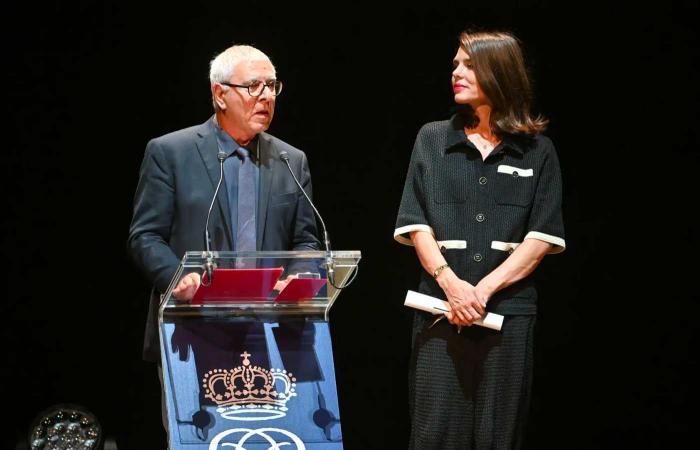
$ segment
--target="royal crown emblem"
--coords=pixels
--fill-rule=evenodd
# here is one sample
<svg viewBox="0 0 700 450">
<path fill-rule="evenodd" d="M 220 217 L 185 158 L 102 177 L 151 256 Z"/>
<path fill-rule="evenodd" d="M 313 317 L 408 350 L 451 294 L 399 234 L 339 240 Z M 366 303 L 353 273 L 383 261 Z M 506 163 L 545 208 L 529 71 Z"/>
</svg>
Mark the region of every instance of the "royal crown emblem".
<svg viewBox="0 0 700 450">
<path fill-rule="evenodd" d="M 214 369 L 205 374 L 203 381 L 203 387 L 206 398 L 211 400 L 220 407 L 216 410 L 225 418 L 235 420 L 265 420 L 283 417 L 288 409 L 285 404 L 295 395 L 296 379 L 286 370 L 272 368 L 268 369 L 252 365 L 248 358 L 252 355 L 245 351 L 241 354 L 242 360 L 242 365 L 231 369 Z"/>
</svg>

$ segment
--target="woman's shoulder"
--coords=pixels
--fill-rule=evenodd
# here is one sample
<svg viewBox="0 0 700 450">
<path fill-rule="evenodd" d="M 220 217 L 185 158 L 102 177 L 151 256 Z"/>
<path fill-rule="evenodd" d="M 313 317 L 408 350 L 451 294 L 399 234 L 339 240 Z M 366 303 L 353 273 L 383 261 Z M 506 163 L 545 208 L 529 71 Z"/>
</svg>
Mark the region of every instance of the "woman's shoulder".
<svg viewBox="0 0 700 450">
<path fill-rule="evenodd" d="M 448 119 L 428 122 L 422 125 L 419 131 L 419 134 L 423 133 L 434 134 L 445 134 L 455 130 L 462 130 L 464 126 L 460 124 L 457 116 L 454 115 Z"/>
<path fill-rule="evenodd" d="M 536 133 L 534 134 L 510 135 L 506 138 L 521 148 L 526 152 L 545 153 L 555 152 L 555 148 L 553 142 L 550 137 L 542 133 Z"/>
<path fill-rule="evenodd" d="M 463 131 L 461 137 L 455 130 L 450 120 L 442 120 L 424 123 L 420 128 L 417 134 L 414 147 L 414 155 L 426 160 L 433 159 L 441 150 L 447 148 L 456 141 L 467 139 L 463 136 Z"/>
<path fill-rule="evenodd" d="M 540 132 L 534 135 L 534 139 L 537 145 L 542 146 L 553 147 L 553 143 L 551 138 L 547 135 Z"/>
<path fill-rule="evenodd" d="M 422 125 L 421 130 L 432 131 L 444 131 L 454 128 L 450 125 L 452 125 L 452 121 L 448 119 L 449 120 L 444 120 L 434 121 L 428 122 Z"/>
<path fill-rule="evenodd" d="M 417 143 L 420 145 L 426 145 L 442 147 L 449 145 L 457 141 L 466 140 L 463 129 L 454 116 L 446 120 L 433 121 L 425 123 L 420 127 L 417 136 Z"/>
</svg>

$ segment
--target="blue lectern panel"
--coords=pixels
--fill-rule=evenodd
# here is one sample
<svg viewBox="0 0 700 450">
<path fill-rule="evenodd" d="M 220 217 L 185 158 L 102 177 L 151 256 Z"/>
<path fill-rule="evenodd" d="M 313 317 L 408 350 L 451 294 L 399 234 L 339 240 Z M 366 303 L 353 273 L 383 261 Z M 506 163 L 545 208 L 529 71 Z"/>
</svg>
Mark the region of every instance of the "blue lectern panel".
<svg viewBox="0 0 700 450">
<path fill-rule="evenodd" d="M 257 320 L 180 320 L 175 323 L 163 323 L 161 331 L 164 382 L 169 425 L 170 449 L 207 450 L 227 449 L 266 450 L 280 446 L 290 450 L 305 449 L 343 449 L 330 334 L 328 323 L 294 319 L 281 322 L 264 322 Z"/>
</svg>

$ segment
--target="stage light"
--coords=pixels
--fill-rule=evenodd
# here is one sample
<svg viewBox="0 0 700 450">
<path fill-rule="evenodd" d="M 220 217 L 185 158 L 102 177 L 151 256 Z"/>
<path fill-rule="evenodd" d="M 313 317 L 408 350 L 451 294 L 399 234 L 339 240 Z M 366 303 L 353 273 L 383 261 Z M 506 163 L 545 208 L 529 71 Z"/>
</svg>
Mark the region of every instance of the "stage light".
<svg viewBox="0 0 700 450">
<path fill-rule="evenodd" d="M 95 415 L 82 406 L 71 404 L 58 404 L 50 407 L 40 413 L 34 420 L 29 431 L 28 440 L 29 450 L 104 450 L 111 449 L 116 450 L 116 445 L 113 440 L 104 438 L 102 428 Z"/>
</svg>

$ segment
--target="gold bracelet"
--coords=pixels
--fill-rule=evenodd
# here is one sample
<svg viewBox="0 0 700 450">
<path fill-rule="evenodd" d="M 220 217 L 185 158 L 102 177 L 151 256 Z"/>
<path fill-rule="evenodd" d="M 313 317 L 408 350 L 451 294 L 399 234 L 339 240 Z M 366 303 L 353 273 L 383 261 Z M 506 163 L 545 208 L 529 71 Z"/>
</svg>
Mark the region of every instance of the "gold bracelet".
<svg viewBox="0 0 700 450">
<path fill-rule="evenodd" d="M 436 268 L 433 273 L 433 277 L 436 279 L 444 269 L 449 267 L 449 264 L 446 263 Z"/>
</svg>

